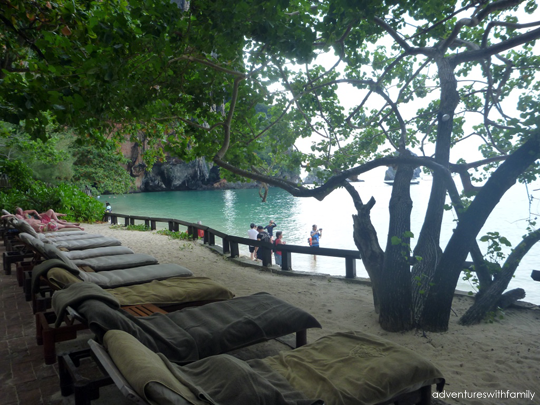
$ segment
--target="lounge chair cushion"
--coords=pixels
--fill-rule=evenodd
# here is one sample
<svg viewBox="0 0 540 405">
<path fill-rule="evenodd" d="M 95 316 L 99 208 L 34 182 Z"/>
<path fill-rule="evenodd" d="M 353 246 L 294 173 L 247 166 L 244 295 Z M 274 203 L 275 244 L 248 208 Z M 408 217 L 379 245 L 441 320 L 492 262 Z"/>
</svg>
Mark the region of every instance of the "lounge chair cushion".
<svg viewBox="0 0 540 405">
<path fill-rule="evenodd" d="M 53 235 L 46 235 L 41 233 L 37 235 L 43 240 L 48 240 L 52 242 L 57 242 L 67 240 L 89 239 L 98 238 L 102 238 L 104 235 L 97 234 L 93 234 L 82 232 L 84 233 L 66 233 L 60 234 L 56 233 Z"/>
<path fill-rule="evenodd" d="M 49 243 L 44 243 L 41 239 L 33 237 L 27 233 L 20 233 L 18 237 L 34 251 L 47 258 L 55 258 L 61 254 L 61 259 L 78 260 L 96 257 L 119 255 L 134 254 L 133 250 L 126 247 L 120 246 L 99 247 L 91 249 L 67 251 L 62 251 L 56 247 L 56 245 Z"/>
<path fill-rule="evenodd" d="M 79 268 L 74 262 L 64 255 L 64 252 L 60 251 L 56 246 L 50 244 L 44 243 L 43 246 L 43 254 L 46 259 L 57 259 L 63 261 L 67 265 L 73 269 L 78 270 Z"/>
<path fill-rule="evenodd" d="M 29 223 L 21 219 L 17 218 L 12 218 L 12 223 L 20 232 L 24 232 L 29 234 L 37 238 L 39 234 L 31 227 Z"/>
<path fill-rule="evenodd" d="M 98 257 L 74 260 L 73 263 L 80 268 L 88 267 L 97 272 L 131 268 L 143 266 L 154 265 L 158 263 L 158 260 L 152 256 L 147 254 L 135 253 L 137 254 L 119 255 Z"/>
<path fill-rule="evenodd" d="M 132 254 L 135 252 L 133 250 L 127 247 L 123 246 L 112 246 L 108 247 L 101 247 L 90 249 L 81 250 L 65 251 L 63 252 L 65 256 L 72 260 L 89 259 L 89 258 L 107 256 Z"/>
<path fill-rule="evenodd" d="M 231 299 L 235 296 L 230 290 L 210 279 L 205 277 L 175 277 L 163 280 L 156 280 L 146 283 L 129 286 L 107 289 L 107 291 L 117 298 L 121 305 L 136 305 L 150 303 L 161 306 L 191 302 L 218 301 Z"/>
<path fill-rule="evenodd" d="M 175 264 L 163 264 L 135 267 L 137 268 L 114 270 L 96 273 L 94 272 L 85 272 L 72 268 L 62 261 L 57 259 L 49 259 L 35 266 L 32 271 L 32 293 L 36 293 L 39 289 L 40 277 L 46 277 L 48 272 L 52 269 L 58 267 L 66 270 L 79 278 L 83 281 L 94 283 L 104 288 L 108 288 L 124 286 L 143 283 L 155 280 L 162 280 L 174 277 L 185 277 L 194 275 L 191 271 L 182 266 Z"/>
<path fill-rule="evenodd" d="M 152 256 L 145 254 L 136 254 L 118 255 L 97 257 L 73 260 L 70 260 L 66 253 L 61 251 L 51 244 L 44 244 L 45 257 L 48 259 L 58 259 L 63 261 L 70 266 L 74 268 L 83 269 L 86 267 L 96 272 L 123 269 L 157 264 L 158 260 Z"/>
<path fill-rule="evenodd" d="M 162 280 L 174 277 L 185 277 L 194 275 L 191 271 L 184 267 L 176 264 L 160 264 L 136 267 L 132 268 L 106 271 L 94 273 L 90 272 L 80 272 L 79 275 L 84 281 L 94 283 L 104 288 L 111 288 L 131 285 L 143 283 L 155 280 Z"/>
<path fill-rule="evenodd" d="M 321 327 L 317 320 L 306 312 L 266 293 L 258 294 L 184 309 L 164 314 L 156 313 L 143 318 L 134 317 L 125 312 L 116 310 L 97 300 L 87 300 L 79 304 L 75 309 L 86 319 L 91 330 L 100 341 L 107 330 L 121 329 L 134 336 L 153 351 L 163 353 L 175 363 L 185 363 L 216 354 L 312 328 Z M 53 294 L 53 300 L 63 301 L 61 296 L 66 289 Z"/>
<path fill-rule="evenodd" d="M 438 384 L 440 391 L 445 382 L 442 373 L 430 362 L 415 352 L 387 340 L 374 335 L 356 331 L 356 332 L 337 333 L 323 337 L 314 343 L 261 360 L 272 369 L 278 372 L 288 380 L 294 388 L 302 392 L 308 397 L 322 398 L 328 405 L 345 403 L 374 404 L 386 401 L 396 396 L 419 389 L 427 385 Z M 252 364 L 257 367 L 255 360 Z"/>
<path fill-rule="evenodd" d="M 47 272 L 47 277 L 50 283 L 54 286 L 59 289 L 64 289 L 69 285 L 75 283 L 82 283 L 83 281 L 81 278 L 63 268 L 57 267 L 53 267 Z"/>
<path fill-rule="evenodd" d="M 145 283 L 122 287 L 112 288 L 105 290 L 114 296 L 122 306 L 128 305 L 153 304 L 163 306 L 183 303 L 198 302 L 217 301 L 230 299 L 235 296 L 230 290 L 208 278 L 204 277 L 175 277 L 165 280 L 155 280 Z M 52 268 L 47 275 L 48 281 L 59 289 L 63 289 L 74 283 L 83 282 L 80 278 L 61 268 Z"/>
<path fill-rule="evenodd" d="M 35 252 L 40 254 L 43 255 L 45 254 L 44 249 L 44 243 L 37 237 L 35 237 L 28 233 L 24 232 L 20 232 L 18 236 L 19 240 L 20 240 L 28 246 Z"/>
<path fill-rule="evenodd" d="M 70 240 L 64 240 L 56 242 L 52 242 L 47 239 L 45 242 L 52 243 L 60 249 L 75 250 L 82 250 L 95 248 L 100 247 L 116 246 L 120 246 L 121 242 L 116 239 L 108 237 L 101 237 L 99 238 L 88 239 Z"/>
<path fill-rule="evenodd" d="M 409 350 L 379 337 L 359 332 L 338 333 L 321 338 L 317 342 L 261 360 L 251 360 L 244 362 L 226 355 L 218 355 L 181 367 L 172 363 L 162 354 L 155 355 L 133 337 L 121 331 L 109 331 L 104 338 L 104 343 L 119 370 L 135 391 L 150 403 L 156 403 L 150 395 L 160 391 L 155 389 L 149 390 L 149 383 L 161 385 L 165 390 L 169 390 L 197 405 L 207 403 L 223 405 L 241 403 L 265 403 L 280 404 L 317 403 L 309 398 L 320 398 L 326 405 L 364 405 L 382 403 L 402 394 L 411 392 L 428 385 L 437 384 L 438 391 L 444 388 L 444 379 L 440 371 L 424 358 Z M 246 395 L 239 403 L 239 395 Z M 274 400 L 265 399 L 272 396 L 273 389 Z M 234 396 L 234 389 L 241 392 Z"/>
</svg>

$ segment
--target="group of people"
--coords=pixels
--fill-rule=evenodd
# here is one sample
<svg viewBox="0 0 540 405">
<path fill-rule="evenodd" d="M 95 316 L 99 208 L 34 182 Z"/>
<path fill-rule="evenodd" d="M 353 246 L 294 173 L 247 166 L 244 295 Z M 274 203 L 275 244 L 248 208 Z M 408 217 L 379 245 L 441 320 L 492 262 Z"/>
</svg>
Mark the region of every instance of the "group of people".
<svg viewBox="0 0 540 405">
<path fill-rule="evenodd" d="M 77 228 L 81 230 L 85 230 L 77 223 L 72 223 L 60 218 L 62 216 L 66 216 L 66 214 L 55 212 L 51 209 L 39 214 L 36 210 L 24 210 L 18 206 L 15 210 L 15 214 L 10 214 L 0 217 L 3 219 L 6 217 L 15 217 L 25 221 L 37 232 L 52 232 L 67 228 Z"/>
<path fill-rule="evenodd" d="M 276 248 L 278 244 L 285 244 L 282 231 L 276 231 L 275 240 L 274 237 L 274 228 L 278 225 L 272 220 L 270 220 L 268 225 L 264 227 L 261 225 L 257 226 L 253 223 L 250 224 L 250 228 L 248 231 L 248 237 L 253 240 L 255 240 L 272 243 Z M 257 256 L 257 252 L 259 251 L 259 247 L 249 246 L 249 250 L 251 255 L 251 260 L 260 260 Z M 282 263 L 282 252 L 274 248 L 274 252 L 275 260 L 276 264 L 281 265 Z"/>
<path fill-rule="evenodd" d="M 274 250 L 275 264 L 282 266 L 282 252 L 277 249 L 277 245 L 286 243 L 283 239 L 283 231 L 276 231 L 275 240 L 273 235 L 274 229 L 277 225 L 273 220 L 270 220 L 268 225 L 264 227 L 262 225 L 256 226 L 255 223 L 251 223 L 248 232 L 248 237 L 253 240 L 273 243 L 274 247 L 273 252 Z M 322 228 L 318 228 L 317 225 L 313 225 L 308 240 L 311 247 L 316 248 L 320 247 L 320 239 L 322 236 Z M 251 254 L 251 260 L 258 260 L 257 253 L 260 247 L 249 246 L 250 256 Z M 317 258 L 315 254 L 313 258 Z"/>
</svg>

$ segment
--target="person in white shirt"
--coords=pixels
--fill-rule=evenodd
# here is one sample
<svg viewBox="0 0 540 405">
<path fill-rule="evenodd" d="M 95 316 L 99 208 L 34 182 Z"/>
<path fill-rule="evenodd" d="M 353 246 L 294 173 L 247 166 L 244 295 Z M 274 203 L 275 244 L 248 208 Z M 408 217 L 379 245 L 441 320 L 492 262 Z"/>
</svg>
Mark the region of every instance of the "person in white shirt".
<svg viewBox="0 0 540 405">
<path fill-rule="evenodd" d="M 256 225 L 253 223 L 250 224 L 250 228 L 248 231 L 248 235 L 249 239 L 257 240 L 258 230 L 257 232 Z M 256 248 L 253 246 L 249 246 L 249 250 L 251 255 L 251 260 L 256 260 Z"/>
</svg>

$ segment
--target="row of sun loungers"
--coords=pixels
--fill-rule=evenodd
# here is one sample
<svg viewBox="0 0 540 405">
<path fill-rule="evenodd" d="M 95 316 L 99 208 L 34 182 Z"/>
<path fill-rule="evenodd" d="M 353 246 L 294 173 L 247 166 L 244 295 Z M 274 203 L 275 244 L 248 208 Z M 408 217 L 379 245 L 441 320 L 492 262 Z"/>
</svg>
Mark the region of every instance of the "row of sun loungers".
<svg viewBox="0 0 540 405">
<path fill-rule="evenodd" d="M 417 354 L 378 337 L 359 332 L 337 333 L 307 344 L 307 329 L 322 327 L 310 314 L 267 293 L 235 298 L 231 291 L 207 278 L 195 277 L 190 270 L 178 264 L 159 264 L 153 256 L 136 254 L 114 239 L 77 231 L 47 234 L 31 233 L 21 220 L 11 222 L 20 232 L 18 238 L 33 255 L 33 268 L 26 267 L 26 278 L 32 282 L 25 287 L 35 302 L 49 293 L 47 305 L 35 305 L 37 342 L 45 346 L 46 363 L 55 361 L 55 343 L 87 326 L 95 335 L 85 353 L 92 352 L 109 375 L 104 381 L 114 382 L 129 399 L 139 404 L 297 404 L 430 404 L 432 384 L 442 391 L 445 380 L 437 368 Z M 85 404 L 98 395 L 99 386 L 78 381 L 74 357 L 81 354 L 65 353 L 60 356 L 60 383 L 63 395 L 75 391 L 75 404 Z M 261 342 L 293 334 L 297 334 L 296 349 L 262 359 L 244 361 L 225 353 Z"/>
</svg>

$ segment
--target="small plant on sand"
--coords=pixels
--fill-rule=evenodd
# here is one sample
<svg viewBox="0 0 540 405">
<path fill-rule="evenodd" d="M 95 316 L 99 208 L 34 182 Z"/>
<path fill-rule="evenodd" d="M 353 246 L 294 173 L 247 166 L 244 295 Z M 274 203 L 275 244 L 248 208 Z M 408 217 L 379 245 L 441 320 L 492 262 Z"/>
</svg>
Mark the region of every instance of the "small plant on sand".
<svg viewBox="0 0 540 405">
<path fill-rule="evenodd" d="M 120 229 L 132 231 L 151 231 L 151 227 L 141 224 L 137 224 L 139 225 L 130 225 L 126 226 L 120 225 L 111 225 L 110 229 Z"/>
<path fill-rule="evenodd" d="M 193 239 L 192 235 L 190 235 L 186 232 L 175 231 L 165 230 L 158 230 L 157 233 L 163 235 L 165 235 L 172 239 L 188 240 L 192 240 Z"/>
</svg>

